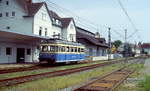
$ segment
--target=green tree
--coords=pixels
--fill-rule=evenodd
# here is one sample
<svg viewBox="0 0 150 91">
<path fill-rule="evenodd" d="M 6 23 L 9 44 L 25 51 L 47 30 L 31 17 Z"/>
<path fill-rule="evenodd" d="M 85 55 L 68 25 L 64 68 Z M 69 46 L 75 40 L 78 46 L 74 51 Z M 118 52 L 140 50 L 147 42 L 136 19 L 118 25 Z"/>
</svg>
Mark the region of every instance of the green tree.
<svg viewBox="0 0 150 91">
<path fill-rule="evenodd" d="M 115 45 L 116 49 L 117 48 L 121 45 L 122 45 L 122 41 L 121 40 L 117 40 L 115 41 L 111 44 Z"/>
</svg>

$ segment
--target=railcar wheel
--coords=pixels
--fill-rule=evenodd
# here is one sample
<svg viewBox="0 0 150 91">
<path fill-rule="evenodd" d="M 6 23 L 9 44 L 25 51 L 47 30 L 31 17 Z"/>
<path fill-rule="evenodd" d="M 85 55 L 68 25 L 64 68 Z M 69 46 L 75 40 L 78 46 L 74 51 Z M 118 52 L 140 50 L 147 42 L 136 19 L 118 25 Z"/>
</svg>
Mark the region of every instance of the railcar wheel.
<svg viewBox="0 0 150 91">
<path fill-rule="evenodd" d="M 54 65 L 55 64 L 55 60 L 49 60 L 48 63 L 50 65 Z"/>
</svg>

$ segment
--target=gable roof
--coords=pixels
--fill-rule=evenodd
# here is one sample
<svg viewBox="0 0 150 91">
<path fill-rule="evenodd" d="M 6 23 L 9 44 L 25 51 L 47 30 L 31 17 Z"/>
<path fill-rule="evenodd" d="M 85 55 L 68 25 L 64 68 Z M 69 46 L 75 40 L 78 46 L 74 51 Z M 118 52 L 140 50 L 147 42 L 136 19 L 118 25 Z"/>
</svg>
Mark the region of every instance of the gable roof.
<svg viewBox="0 0 150 91">
<path fill-rule="evenodd" d="M 140 46 L 143 48 L 150 48 L 150 43 L 145 43 Z"/>
<path fill-rule="evenodd" d="M 22 7 L 25 12 L 26 14 L 27 12 L 27 15 L 23 17 L 32 17 L 38 12 L 41 7 L 45 4 L 48 11 L 50 17 L 53 18 L 60 20 L 60 21 L 62 24 L 61 28 L 62 27 L 63 28 L 67 28 L 69 25 L 72 19 L 73 21 L 73 18 L 61 18 L 58 14 L 53 11 L 48 9 L 47 4 L 45 2 L 33 3 L 32 4 L 32 0 L 16 0 L 21 7 Z"/>
<path fill-rule="evenodd" d="M 61 20 L 61 17 L 55 12 L 51 10 L 48 10 L 49 15 L 53 18 L 60 20 Z"/>
<path fill-rule="evenodd" d="M 105 43 L 100 43 L 99 39 L 100 40 L 99 38 L 96 38 L 92 36 L 82 33 L 77 31 L 76 37 L 77 35 L 77 40 L 84 39 L 93 44 L 97 46 L 108 48 L 108 45 Z"/>
<path fill-rule="evenodd" d="M 73 18 L 61 18 L 62 26 L 63 28 L 67 28 L 68 27 L 70 23 Z"/>
<path fill-rule="evenodd" d="M 45 2 L 33 3 L 32 4 L 32 0 L 16 0 L 21 7 L 22 7 L 25 12 L 26 14 L 27 12 L 27 16 L 25 17 L 31 17 L 35 15 L 41 7 L 45 4 L 46 6 L 46 3 Z"/>
<path fill-rule="evenodd" d="M 82 28 L 78 26 L 76 26 L 78 32 L 82 31 L 89 34 L 91 36 L 95 36 L 95 34 L 94 33 Z"/>
<path fill-rule="evenodd" d="M 28 4 L 28 16 L 34 16 L 38 11 L 45 3 L 43 2 L 39 3 L 34 3 Z"/>
</svg>

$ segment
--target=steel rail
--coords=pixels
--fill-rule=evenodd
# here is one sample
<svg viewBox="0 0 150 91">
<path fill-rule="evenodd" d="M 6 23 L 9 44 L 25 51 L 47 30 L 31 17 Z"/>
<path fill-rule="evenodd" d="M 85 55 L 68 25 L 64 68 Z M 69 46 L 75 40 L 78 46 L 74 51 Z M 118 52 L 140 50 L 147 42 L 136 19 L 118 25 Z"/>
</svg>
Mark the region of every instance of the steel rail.
<svg viewBox="0 0 150 91">
<path fill-rule="evenodd" d="M 0 87 L 5 86 L 9 86 L 23 83 L 28 82 L 35 80 L 37 80 L 43 78 L 53 77 L 66 75 L 74 73 L 88 70 L 93 69 L 99 67 L 107 66 L 110 65 L 122 62 L 123 61 L 110 61 L 112 62 L 100 63 L 102 64 L 97 64 L 86 66 L 75 68 L 68 69 L 64 70 L 62 70 L 51 72 L 42 73 L 38 74 L 23 76 L 11 78 L 5 79 L 0 80 Z"/>
</svg>

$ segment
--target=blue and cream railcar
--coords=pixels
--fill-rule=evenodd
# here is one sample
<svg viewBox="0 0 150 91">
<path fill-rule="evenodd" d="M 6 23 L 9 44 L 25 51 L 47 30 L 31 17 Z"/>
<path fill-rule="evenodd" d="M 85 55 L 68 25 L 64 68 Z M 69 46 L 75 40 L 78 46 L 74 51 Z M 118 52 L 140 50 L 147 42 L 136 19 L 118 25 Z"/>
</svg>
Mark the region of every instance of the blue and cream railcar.
<svg viewBox="0 0 150 91">
<path fill-rule="evenodd" d="M 82 44 L 73 42 L 69 42 L 60 40 L 48 40 L 48 41 L 41 43 L 41 51 L 39 57 L 40 62 L 47 62 L 51 64 L 57 63 L 68 62 L 75 62 L 80 61 L 85 59 L 85 54 L 84 52 L 85 48 Z"/>
</svg>

